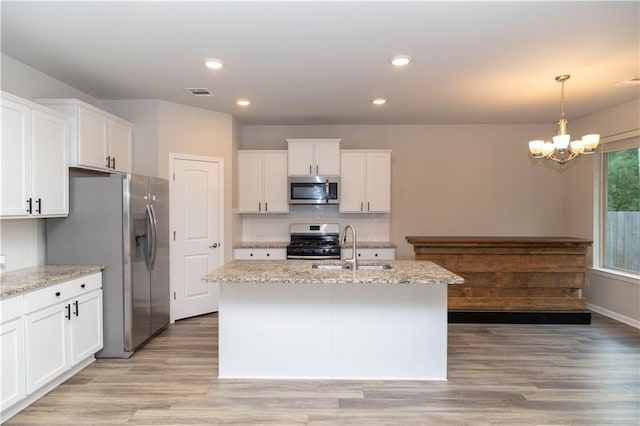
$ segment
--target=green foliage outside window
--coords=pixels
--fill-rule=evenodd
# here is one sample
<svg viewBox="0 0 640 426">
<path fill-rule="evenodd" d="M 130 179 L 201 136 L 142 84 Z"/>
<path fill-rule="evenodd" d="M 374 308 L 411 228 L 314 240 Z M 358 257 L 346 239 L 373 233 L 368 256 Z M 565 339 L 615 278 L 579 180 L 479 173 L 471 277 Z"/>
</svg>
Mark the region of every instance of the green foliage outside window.
<svg viewBox="0 0 640 426">
<path fill-rule="evenodd" d="M 609 153 L 607 157 L 607 211 L 640 211 L 640 148 L 633 148 Z"/>
</svg>

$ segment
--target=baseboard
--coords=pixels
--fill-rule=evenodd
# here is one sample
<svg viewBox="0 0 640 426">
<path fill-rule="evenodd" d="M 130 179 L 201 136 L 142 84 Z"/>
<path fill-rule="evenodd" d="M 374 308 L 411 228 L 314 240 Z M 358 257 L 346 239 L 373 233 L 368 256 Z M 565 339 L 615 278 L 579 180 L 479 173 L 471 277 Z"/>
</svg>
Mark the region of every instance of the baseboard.
<svg viewBox="0 0 640 426">
<path fill-rule="evenodd" d="M 591 323 L 591 312 L 587 310 L 573 311 L 473 311 L 462 311 L 450 310 L 448 313 L 448 323 L 490 323 L 513 324 L 572 324 L 587 325 Z"/>
<path fill-rule="evenodd" d="M 601 307 L 596 305 L 591 304 L 587 304 L 587 308 L 590 310 L 610 318 L 615 320 L 626 324 L 638 329 L 640 329 L 640 321 Z"/>
</svg>

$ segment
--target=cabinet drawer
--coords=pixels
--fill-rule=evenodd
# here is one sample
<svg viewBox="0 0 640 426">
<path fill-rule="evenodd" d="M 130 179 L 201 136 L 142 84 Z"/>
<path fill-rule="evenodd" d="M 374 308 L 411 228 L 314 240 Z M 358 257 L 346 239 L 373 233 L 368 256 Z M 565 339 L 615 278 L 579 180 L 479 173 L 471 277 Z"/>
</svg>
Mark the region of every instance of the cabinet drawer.
<svg viewBox="0 0 640 426">
<path fill-rule="evenodd" d="M 61 301 L 67 300 L 93 290 L 101 288 L 101 273 L 94 273 L 47 287 L 25 294 L 24 299 L 24 312 L 29 313 Z"/>
<path fill-rule="evenodd" d="M 4 323 L 13 319 L 18 318 L 22 316 L 23 308 L 23 299 L 22 295 L 17 295 L 0 301 L 0 323 Z"/>
<path fill-rule="evenodd" d="M 365 260 L 395 260 L 395 248 L 380 248 L 376 249 L 370 248 L 363 248 L 361 249 L 357 249 L 358 259 Z M 352 256 L 352 248 L 341 248 L 341 256 L 343 260 Z"/>
<path fill-rule="evenodd" d="M 274 249 L 234 249 L 234 259 L 239 260 L 286 260 L 286 248 L 276 248 Z"/>
</svg>

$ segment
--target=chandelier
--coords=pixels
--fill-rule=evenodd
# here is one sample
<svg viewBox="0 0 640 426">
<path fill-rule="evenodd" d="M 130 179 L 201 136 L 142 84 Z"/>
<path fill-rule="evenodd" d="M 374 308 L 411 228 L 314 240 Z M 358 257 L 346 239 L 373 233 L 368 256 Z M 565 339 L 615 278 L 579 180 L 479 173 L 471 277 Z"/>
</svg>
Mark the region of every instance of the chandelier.
<svg viewBox="0 0 640 426">
<path fill-rule="evenodd" d="M 552 137 L 552 142 L 541 140 L 533 140 L 529 142 L 529 149 L 534 158 L 546 158 L 554 161 L 558 163 L 563 164 L 575 158 L 580 154 L 590 154 L 594 153 L 599 143 L 600 138 L 600 134 L 589 134 L 582 137 L 582 139 L 571 141 L 570 133 L 568 135 L 568 121 L 565 117 L 564 110 L 564 82 L 570 78 L 570 75 L 560 75 L 554 78 L 556 81 L 561 83 L 561 115 L 557 125 L 557 135 Z"/>
</svg>

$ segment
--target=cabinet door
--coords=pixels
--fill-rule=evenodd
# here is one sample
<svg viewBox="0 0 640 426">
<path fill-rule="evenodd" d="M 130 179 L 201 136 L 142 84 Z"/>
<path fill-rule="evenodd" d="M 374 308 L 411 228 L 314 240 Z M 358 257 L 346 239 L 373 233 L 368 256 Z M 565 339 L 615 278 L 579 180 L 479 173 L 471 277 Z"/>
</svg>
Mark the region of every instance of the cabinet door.
<svg viewBox="0 0 640 426">
<path fill-rule="evenodd" d="M 262 198 L 263 187 L 261 179 L 262 175 L 262 155 L 258 153 L 238 153 L 238 209 L 239 213 L 257 213 L 263 211 Z"/>
<path fill-rule="evenodd" d="M 370 153 L 366 154 L 366 163 L 365 198 L 366 202 L 365 211 L 375 213 L 387 213 L 391 211 L 391 178 L 390 153 Z"/>
<path fill-rule="evenodd" d="M 24 339 L 24 323 L 22 317 L 3 323 L 0 327 L 0 375 L 1 379 L 0 390 L 0 411 L 3 411 L 16 402 L 22 399 L 26 396 L 25 388 Z"/>
<path fill-rule="evenodd" d="M 111 158 L 111 168 L 123 172 L 132 173 L 132 146 L 133 132 L 131 127 L 125 124 L 113 120 L 109 120 L 109 155 Z"/>
<path fill-rule="evenodd" d="M 313 157 L 314 145 L 312 142 L 288 141 L 288 176 L 305 176 L 315 174 L 315 166 Z"/>
<path fill-rule="evenodd" d="M 68 121 L 58 116 L 42 111 L 34 110 L 32 114 L 32 145 L 33 189 L 32 193 L 33 199 L 33 212 L 41 216 L 68 215 L 68 166 L 67 161 Z"/>
<path fill-rule="evenodd" d="M 364 204 L 364 193 L 363 193 L 365 170 L 365 155 L 361 153 L 349 153 L 343 152 L 341 156 L 341 175 L 340 180 L 339 211 L 342 213 L 361 213 L 366 207 Z"/>
<path fill-rule="evenodd" d="M 313 173 L 320 175 L 340 175 L 340 146 L 338 142 L 315 142 L 315 157 L 316 169 Z"/>
<path fill-rule="evenodd" d="M 102 290 L 96 290 L 83 295 L 79 297 L 71 302 L 72 322 L 71 335 L 72 349 L 71 364 L 74 365 L 83 360 L 93 355 L 103 347 L 102 306 Z"/>
<path fill-rule="evenodd" d="M 264 154 L 263 162 L 264 202 L 264 212 L 269 213 L 285 213 L 289 212 L 287 185 L 287 163 L 288 159 L 286 153 L 282 153 Z"/>
<path fill-rule="evenodd" d="M 0 146 L 0 184 L 1 188 L 0 203 L 0 216 L 27 216 L 27 200 L 31 195 L 31 179 L 30 108 L 3 95 L 2 100 L 2 123 L 1 128 L 2 142 Z"/>
<path fill-rule="evenodd" d="M 78 161 L 79 165 L 103 169 L 107 169 L 106 158 L 108 155 L 108 144 L 107 140 L 108 122 L 107 117 L 95 111 L 82 107 L 78 107 Z"/>
<path fill-rule="evenodd" d="M 27 395 L 32 393 L 70 368 L 70 359 L 67 342 L 69 330 L 68 303 L 60 303 L 29 314 L 25 315 L 25 324 Z"/>
</svg>

